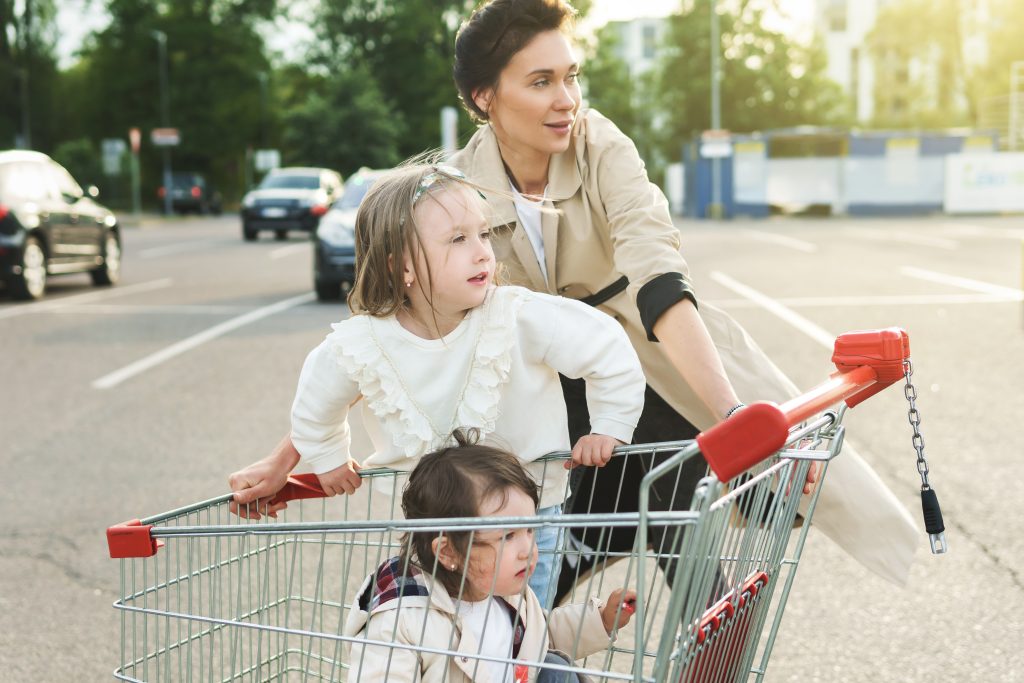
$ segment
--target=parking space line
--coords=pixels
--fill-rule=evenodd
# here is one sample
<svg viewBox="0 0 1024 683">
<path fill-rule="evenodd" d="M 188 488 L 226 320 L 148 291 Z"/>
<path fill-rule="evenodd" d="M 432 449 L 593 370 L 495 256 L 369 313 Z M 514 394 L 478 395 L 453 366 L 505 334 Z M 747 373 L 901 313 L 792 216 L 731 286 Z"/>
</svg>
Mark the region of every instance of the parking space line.
<svg viewBox="0 0 1024 683">
<path fill-rule="evenodd" d="M 847 231 L 848 235 L 878 241 L 884 241 L 926 246 L 948 250 L 956 250 L 959 246 L 959 242 L 945 238 L 919 234 L 898 230 L 882 230 L 857 226 Z"/>
<path fill-rule="evenodd" d="M 0 318 L 8 318 L 23 314 L 43 312 L 83 302 L 90 302 L 100 300 L 104 300 L 145 291 L 149 291 L 170 287 L 173 281 L 170 277 L 132 285 L 122 286 L 49 300 L 20 305 L 16 304 L 4 309 L 0 310 Z"/>
<path fill-rule="evenodd" d="M 237 306 L 199 305 L 133 305 L 101 304 L 85 304 L 76 306 L 58 307 L 53 309 L 53 313 L 70 315 L 93 314 L 125 315 L 130 314 L 176 314 L 191 315 L 195 314 L 218 315 L 236 314 L 249 310 L 249 307 Z"/>
<path fill-rule="evenodd" d="M 223 241 L 200 240 L 202 241 L 184 242 L 145 249 L 139 252 L 139 256 L 144 259 L 150 259 L 180 253 L 199 250 L 214 245 L 223 244 Z"/>
<path fill-rule="evenodd" d="M 108 389 L 178 356 L 239 328 L 280 312 L 314 300 L 315 294 L 310 292 L 262 307 L 231 319 L 187 338 L 93 381 L 90 385 L 96 389 Z"/>
<path fill-rule="evenodd" d="M 910 266 L 904 266 L 899 270 L 904 275 L 914 278 L 983 293 L 1005 297 L 1014 301 L 1024 300 L 1024 290 L 999 285 Z"/>
<path fill-rule="evenodd" d="M 949 234 L 971 237 L 978 237 L 996 239 L 1019 240 L 1024 240 L 1024 229 L 987 226 L 969 223 L 958 223 L 955 222 L 942 224 L 943 232 Z"/>
<path fill-rule="evenodd" d="M 739 231 L 751 238 L 760 241 L 774 244 L 797 250 L 806 253 L 813 253 L 817 252 L 818 248 L 815 244 L 787 236 L 765 231 L 749 229 L 744 229 Z"/>
<path fill-rule="evenodd" d="M 750 300 L 794 327 L 828 349 L 832 350 L 835 340 L 835 336 L 824 329 L 768 296 L 750 287 L 739 282 L 719 271 L 712 271 L 710 277 L 717 282 L 744 298 Z"/>
<path fill-rule="evenodd" d="M 775 299 L 779 304 L 796 308 L 890 306 L 923 305 L 929 306 L 967 304 L 1005 303 L 1020 300 L 1013 297 L 991 294 L 952 294 L 938 295 L 924 294 L 918 295 L 845 296 L 825 297 L 796 297 Z M 759 306 L 755 302 L 745 299 L 710 299 L 710 303 L 720 307 L 739 308 L 751 308 Z"/>
<path fill-rule="evenodd" d="M 304 253 L 308 251 L 310 244 L 308 241 L 300 244 L 291 245 L 278 248 L 271 251 L 269 255 L 272 260 L 276 260 L 297 253 Z"/>
</svg>

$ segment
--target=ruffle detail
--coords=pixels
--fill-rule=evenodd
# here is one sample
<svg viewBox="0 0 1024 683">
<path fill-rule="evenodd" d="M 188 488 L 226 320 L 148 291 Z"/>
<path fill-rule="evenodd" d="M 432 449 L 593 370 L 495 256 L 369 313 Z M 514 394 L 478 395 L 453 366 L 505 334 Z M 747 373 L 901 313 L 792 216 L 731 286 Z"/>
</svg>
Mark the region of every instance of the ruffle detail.
<svg viewBox="0 0 1024 683">
<path fill-rule="evenodd" d="M 450 442 L 450 435 L 436 435 L 430 421 L 407 392 L 386 352 L 379 346 L 377 332 L 371 327 L 376 323 L 368 316 L 356 316 L 332 326 L 334 331 L 328 336 L 329 346 L 342 370 L 358 385 L 366 403 L 394 444 L 408 458 L 419 457 Z M 508 381 L 511 364 L 511 353 L 518 340 L 515 330 L 517 317 L 528 291 L 518 287 L 498 287 L 493 290 L 483 305 L 471 314 L 482 319 L 469 321 L 475 328 L 466 332 L 477 337 L 475 354 L 465 387 L 457 389 L 463 394 L 455 409 L 454 428 L 477 428 L 484 437 L 494 432 L 499 410 L 502 386 Z"/>
<path fill-rule="evenodd" d="M 484 317 L 475 355 L 474 362 L 463 397 L 456 409 L 455 427 L 476 427 L 484 437 L 493 433 L 498 418 L 502 387 L 508 382 L 511 364 L 511 353 L 518 340 L 516 329 L 518 315 L 529 291 L 518 287 L 503 286 L 494 288 L 483 307 Z"/>
</svg>

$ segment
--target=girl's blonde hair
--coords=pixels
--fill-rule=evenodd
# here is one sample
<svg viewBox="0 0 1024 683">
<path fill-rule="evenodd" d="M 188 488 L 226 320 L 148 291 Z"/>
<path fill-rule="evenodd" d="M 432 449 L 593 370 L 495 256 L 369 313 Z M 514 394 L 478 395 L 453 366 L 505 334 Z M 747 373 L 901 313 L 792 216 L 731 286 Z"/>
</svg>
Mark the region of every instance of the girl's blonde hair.
<svg viewBox="0 0 1024 683">
<path fill-rule="evenodd" d="M 408 303 L 403 273 L 404 254 L 408 251 L 415 265 L 422 247 L 416 226 L 414 209 L 422 201 L 459 185 L 471 190 L 470 196 L 479 198 L 487 208 L 483 196 L 484 188 L 466 179 L 462 173 L 453 167 L 432 161 L 438 155 L 432 154 L 413 158 L 378 179 L 363 198 L 357 213 L 355 231 L 356 255 L 356 278 L 348 300 L 351 311 L 379 317 L 393 316 Z M 433 300 L 424 285 L 432 280 L 428 264 L 426 274 L 416 273 L 416 284 Z"/>
</svg>

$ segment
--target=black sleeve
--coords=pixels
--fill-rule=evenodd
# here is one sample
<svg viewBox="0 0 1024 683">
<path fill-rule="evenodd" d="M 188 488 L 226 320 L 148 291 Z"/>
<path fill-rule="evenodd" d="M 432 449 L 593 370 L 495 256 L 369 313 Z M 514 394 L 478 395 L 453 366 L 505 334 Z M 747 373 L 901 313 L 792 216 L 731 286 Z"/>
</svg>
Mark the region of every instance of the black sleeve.
<svg viewBox="0 0 1024 683">
<path fill-rule="evenodd" d="M 637 305 L 639 309 L 642 323 L 647 334 L 649 341 L 658 342 L 653 330 L 654 325 L 666 310 L 680 301 L 688 299 L 697 307 L 697 302 L 695 294 L 689 282 L 681 273 L 673 272 L 662 274 L 648 282 L 639 290 L 637 297 Z"/>
</svg>

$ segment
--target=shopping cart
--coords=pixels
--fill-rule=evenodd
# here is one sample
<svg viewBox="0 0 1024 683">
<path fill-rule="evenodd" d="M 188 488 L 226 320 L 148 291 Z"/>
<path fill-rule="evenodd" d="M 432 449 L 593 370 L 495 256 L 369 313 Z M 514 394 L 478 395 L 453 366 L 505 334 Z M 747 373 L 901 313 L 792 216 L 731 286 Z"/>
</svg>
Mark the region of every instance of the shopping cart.
<svg viewBox="0 0 1024 683">
<path fill-rule="evenodd" d="M 542 668 L 565 671 L 595 679 L 681 683 L 722 683 L 764 676 L 819 493 L 802 495 L 803 484 L 814 462 L 824 470 L 842 448 L 845 410 L 907 375 L 909 349 L 905 333 L 894 329 L 840 336 L 834 357 L 840 372 L 806 394 L 781 405 L 756 403 L 691 441 L 617 448 L 616 457 L 647 459 L 651 466 L 641 485 L 639 510 L 549 517 L 423 520 L 400 520 L 396 498 L 406 473 L 390 470 L 363 471 L 374 482 L 351 496 L 324 499 L 314 476 L 295 476 L 278 496 L 290 505 L 275 519 L 252 520 L 231 514 L 229 494 L 153 517 L 112 526 L 107 533 L 111 557 L 121 558 L 121 599 L 114 603 L 121 616 L 121 663 L 113 675 L 123 681 L 357 681 L 366 651 L 415 653 L 418 661 L 457 657 L 478 669 L 487 662 L 501 662 L 533 677 Z M 360 584 L 387 559 L 399 554 L 407 537 L 419 532 L 443 534 L 538 526 L 555 527 L 565 539 L 585 534 L 587 544 L 563 544 L 564 572 L 573 572 L 575 587 L 567 601 L 606 596 L 615 588 L 636 588 L 634 620 L 597 652 L 577 650 L 585 627 L 582 618 L 566 650 L 570 663 L 541 665 L 527 653 L 503 659 L 417 643 L 377 640 L 345 630 Z M 651 499 L 652 486 L 678 478 L 685 464 L 703 454 L 712 472 L 700 480 L 686 510 L 659 510 Z M 619 528 L 635 536 L 631 551 L 618 549 L 609 540 Z M 941 535 L 941 519 L 936 504 L 927 531 Z M 568 453 L 549 455 L 550 467 L 561 467 Z M 584 554 L 595 561 L 585 574 L 577 562 Z"/>
</svg>

